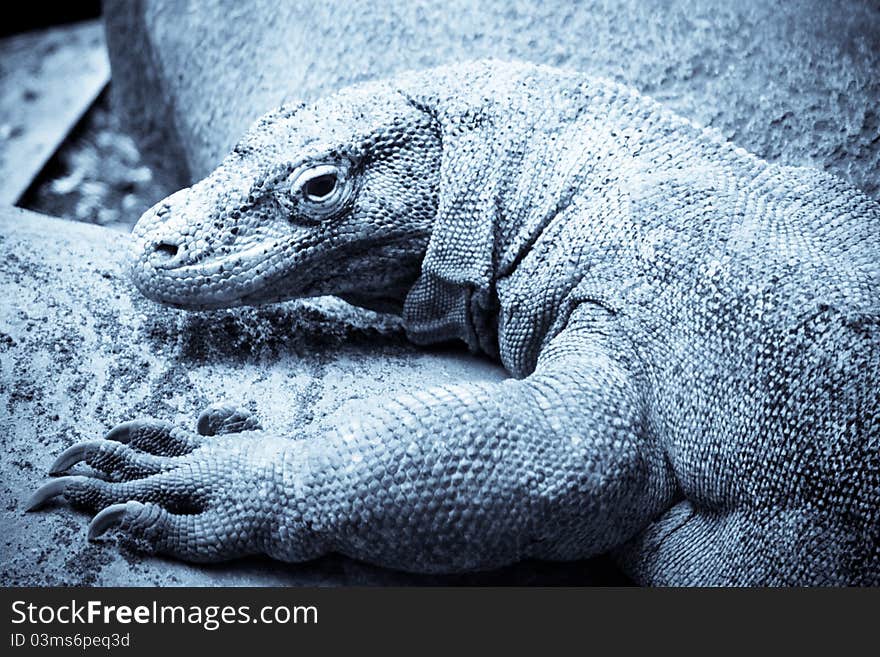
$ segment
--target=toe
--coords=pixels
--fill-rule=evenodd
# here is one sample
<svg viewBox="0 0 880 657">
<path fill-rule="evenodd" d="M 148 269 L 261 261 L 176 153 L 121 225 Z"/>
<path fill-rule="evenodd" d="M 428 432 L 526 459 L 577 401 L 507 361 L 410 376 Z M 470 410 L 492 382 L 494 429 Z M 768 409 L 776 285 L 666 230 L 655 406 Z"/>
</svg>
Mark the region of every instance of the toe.
<svg viewBox="0 0 880 657">
<path fill-rule="evenodd" d="M 225 540 L 217 533 L 218 519 L 210 512 L 191 514 L 174 514 L 158 504 L 130 501 L 109 506 L 96 515 L 90 524 L 88 534 L 89 540 L 96 540 L 114 527 L 124 543 L 129 543 L 143 552 L 163 554 L 193 562 L 213 562 L 255 552 L 247 543 Z"/>
<path fill-rule="evenodd" d="M 78 463 L 85 461 L 92 457 L 103 441 L 96 440 L 94 441 L 85 441 L 77 443 L 66 449 L 58 456 L 49 469 L 49 475 L 57 475 L 65 472 Z"/>
<path fill-rule="evenodd" d="M 121 423 L 116 426 L 105 435 L 105 440 L 123 443 L 142 451 L 159 456 L 176 456 L 190 453 L 200 445 L 198 437 L 191 432 L 164 421 L 149 419 L 140 419 Z"/>
<path fill-rule="evenodd" d="M 44 484 L 31 495 L 25 504 L 25 511 L 30 512 L 38 509 L 51 499 L 64 494 L 68 487 L 75 483 L 75 480 L 84 480 L 88 479 L 87 477 L 75 476 L 61 477 L 50 481 Z"/>
<path fill-rule="evenodd" d="M 210 405 L 200 415 L 197 421 L 197 432 L 203 436 L 210 436 L 259 430 L 261 426 L 255 415 L 248 410 L 224 403 Z"/>
<path fill-rule="evenodd" d="M 105 439 L 78 443 L 65 450 L 50 467 L 50 474 L 57 475 L 67 471 L 77 463 L 83 462 L 107 475 L 113 481 L 125 481 L 145 477 L 171 468 L 175 463 L 174 457 L 159 456 L 134 450 L 128 444 Z"/>
<path fill-rule="evenodd" d="M 139 502 L 131 501 L 130 502 L 114 504 L 104 508 L 94 516 L 88 527 L 88 531 L 87 535 L 89 540 L 94 540 L 100 537 L 110 528 L 121 525 L 124 521 L 127 514 L 136 514 L 143 505 Z"/>
<path fill-rule="evenodd" d="M 83 476 L 63 476 L 47 482 L 34 493 L 25 505 L 27 511 L 35 510 L 52 498 L 62 496 L 73 505 L 91 510 L 102 508 L 112 505 L 132 501 L 161 503 L 170 509 L 186 512 L 200 511 L 205 505 L 202 492 L 186 485 L 186 481 L 192 472 L 177 470 L 130 481 L 115 482 Z"/>
</svg>

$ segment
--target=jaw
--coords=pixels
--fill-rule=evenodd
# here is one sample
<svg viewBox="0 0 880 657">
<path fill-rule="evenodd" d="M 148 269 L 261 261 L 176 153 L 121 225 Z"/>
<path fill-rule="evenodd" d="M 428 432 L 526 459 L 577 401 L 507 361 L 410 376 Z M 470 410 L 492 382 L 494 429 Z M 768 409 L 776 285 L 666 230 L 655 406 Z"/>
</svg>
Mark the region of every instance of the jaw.
<svg viewBox="0 0 880 657">
<path fill-rule="evenodd" d="M 277 300 L 279 296 L 293 297 L 297 295 L 298 289 L 287 285 L 283 295 L 279 294 L 279 281 L 285 278 L 286 263 L 280 253 L 272 253 L 272 247 L 278 243 L 261 242 L 244 251 L 220 257 L 200 257 L 196 254 L 191 254 L 186 263 L 180 264 L 150 256 L 146 249 L 142 249 L 131 265 L 130 276 L 136 286 L 144 296 L 165 305 L 190 310 L 201 310 L 225 308 L 246 305 L 257 305 Z"/>
<path fill-rule="evenodd" d="M 258 289 L 251 292 L 234 288 L 228 291 L 206 292 L 194 294 L 192 288 L 182 287 L 179 281 L 167 281 L 165 286 L 153 279 L 148 282 L 141 282 L 134 276 L 135 284 L 143 295 L 152 300 L 167 306 L 187 310 L 213 310 L 250 305 L 254 306 L 283 300 L 297 295 L 285 296 Z"/>
<path fill-rule="evenodd" d="M 138 259 L 132 266 L 131 277 L 142 294 L 155 301 L 172 307 L 189 310 L 210 310 L 244 306 L 255 306 L 301 298 L 335 295 L 355 305 L 381 312 L 400 313 L 407 293 L 421 273 L 422 249 L 413 247 L 412 241 L 379 244 L 367 244 L 356 247 L 352 245 L 319 255 L 317 249 L 306 249 L 292 262 L 283 259 L 280 254 L 272 254 L 243 269 L 241 265 L 245 252 L 177 267 L 160 267 L 146 259 Z M 267 243 L 248 249 L 262 255 L 271 245 Z"/>
</svg>

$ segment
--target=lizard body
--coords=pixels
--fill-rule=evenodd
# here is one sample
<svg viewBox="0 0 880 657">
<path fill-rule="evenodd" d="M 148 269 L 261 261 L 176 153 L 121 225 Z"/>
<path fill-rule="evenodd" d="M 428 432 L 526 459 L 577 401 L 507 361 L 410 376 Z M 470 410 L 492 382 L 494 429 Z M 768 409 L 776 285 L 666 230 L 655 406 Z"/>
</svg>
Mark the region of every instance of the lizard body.
<svg viewBox="0 0 880 657">
<path fill-rule="evenodd" d="M 69 476 L 52 481 L 34 495 L 33 507 L 55 494 L 100 511 L 91 525 L 94 536 L 114 525 L 146 549 L 202 562 L 258 553 L 296 562 L 334 551 L 394 568 L 438 572 L 493 568 L 527 557 L 568 560 L 610 551 L 637 581 L 650 584 L 878 584 L 880 572 L 880 212 L 875 202 L 827 173 L 767 163 L 620 84 L 547 67 L 487 61 L 444 67 L 350 87 L 312 105 L 289 105 L 262 118 L 209 178 L 158 203 L 135 227 L 133 279 L 144 294 L 166 304 L 195 309 L 264 303 L 332 293 L 359 305 L 401 313 L 409 339 L 421 344 L 457 339 L 500 360 L 512 377 L 499 384 L 463 384 L 422 391 L 377 404 L 374 413 L 352 424 L 336 418 L 310 436 L 274 437 L 232 409 L 215 409 L 199 418 L 200 435 L 161 423 L 137 421 L 116 427 L 106 439 L 73 446 L 52 467 L 58 473 L 83 459 L 110 479 Z"/>
</svg>

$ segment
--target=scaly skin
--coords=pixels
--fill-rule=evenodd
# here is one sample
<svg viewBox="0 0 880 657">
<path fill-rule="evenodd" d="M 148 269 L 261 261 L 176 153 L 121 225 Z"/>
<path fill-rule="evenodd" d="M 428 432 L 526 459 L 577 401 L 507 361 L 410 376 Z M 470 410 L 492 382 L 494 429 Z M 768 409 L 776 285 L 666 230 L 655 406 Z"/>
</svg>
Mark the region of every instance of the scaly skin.
<svg viewBox="0 0 880 657">
<path fill-rule="evenodd" d="M 420 344 L 455 338 L 499 358 L 513 377 L 499 384 L 464 384 L 421 391 L 384 403 L 356 424 L 330 424 L 317 436 L 270 437 L 233 409 L 215 409 L 198 422 L 201 435 L 153 421 L 128 423 L 101 440 L 74 446 L 52 468 L 61 472 L 83 459 L 109 478 L 63 477 L 37 491 L 33 506 L 56 494 L 100 512 L 91 525 L 92 536 L 113 526 L 145 549 L 196 561 L 214 561 L 258 552 L 295 562 L 333 551 L 394 568 L 439 572 L 492 568 L 524 558 L 575 559 L 610 551 L 637 581 L 653 584 L 879 584 L 880 566 L 880 212 L 876 203 L 828 174 L 766 163 L 620 85 L 548 67 L 477 61 L 360 85 L 308 106 L 287 107 L 264 117 L 210 177 L 154 206 L 136 225 L 133 278 L 144 294 L 160 302 L 195 310 L 333 293 L 363 306 L 401 312 L 409 337 Z"/>
</svg>

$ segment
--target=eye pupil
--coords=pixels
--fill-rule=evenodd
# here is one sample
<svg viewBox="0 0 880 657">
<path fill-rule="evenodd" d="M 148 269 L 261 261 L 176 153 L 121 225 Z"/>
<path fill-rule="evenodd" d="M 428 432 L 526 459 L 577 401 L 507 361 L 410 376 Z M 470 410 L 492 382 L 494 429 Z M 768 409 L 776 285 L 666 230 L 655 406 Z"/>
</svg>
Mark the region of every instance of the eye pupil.
<svg viewBox="0 0 880 657">
<path fill-rule="evenodd" d="M 304 192 L 306 196 L 312 199 L 321 199 L 331 194 L 336 189 L 337 179 L 335 173 L 328 173 L 316 177 L 308 181 L 304 186 Z"/>
</svg>

